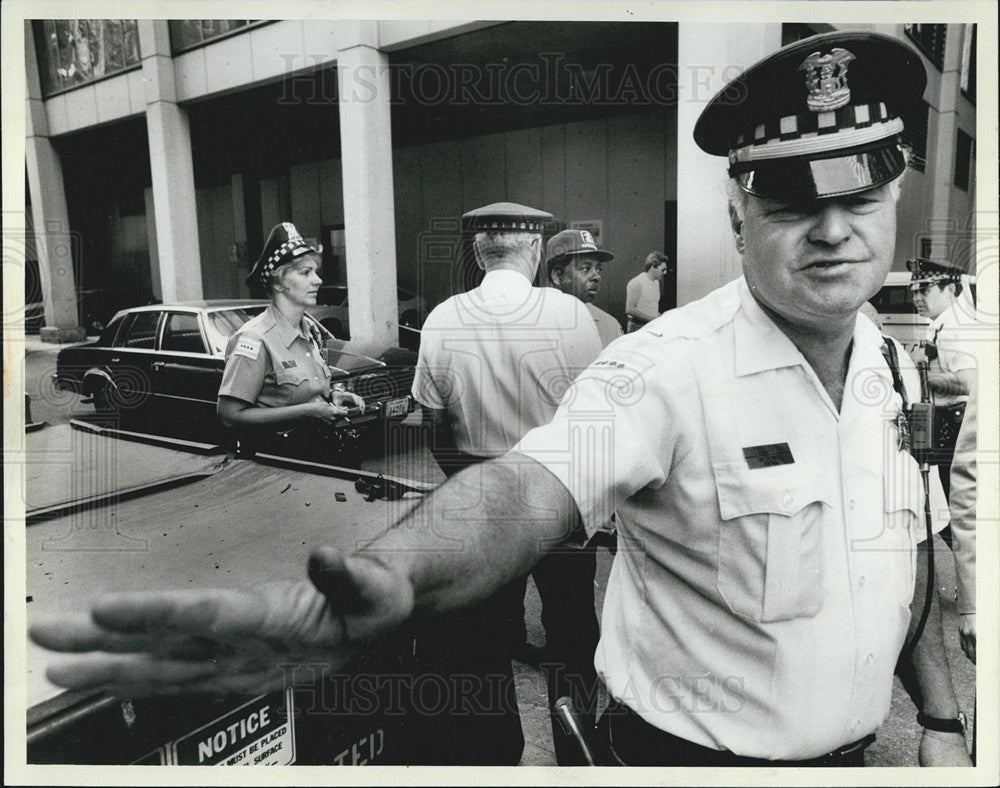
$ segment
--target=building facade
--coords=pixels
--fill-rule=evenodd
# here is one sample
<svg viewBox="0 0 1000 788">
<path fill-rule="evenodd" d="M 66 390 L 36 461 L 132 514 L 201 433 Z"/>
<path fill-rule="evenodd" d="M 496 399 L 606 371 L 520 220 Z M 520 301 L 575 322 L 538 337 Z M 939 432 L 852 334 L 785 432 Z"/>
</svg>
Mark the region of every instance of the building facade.
<svg viewBox="0 0 1000 788">
<path fill-rule="evenodd" d="M 693 23 L 178 20 L 37 20 L 25 24 L 28 112 L 26 170 L 39 276 L 29 277 L 45 310 L 44 338 L 62 342 L 80 335 L 79 293 L 127 285 L 161 301 L 247 296 L 243 279 L 273 223 L 287 219 L 324 246 L 324 280 L 349 286 L 351 338 L 391 345 L 396 334 L 397 286 L 422 295 L 428 309 L 471 282 L 459 235 L 461 213 L 488 202 L 508 200 L 546 209 L 556 217 L 550 230 L 586 226 L 617 259 L 606 265 L 598 306 L 623 320 L 625 287 L 650 250 L 664 250 L 677 262 L 675 280 L 667 281 L 662 307 L 688 302 L 739 274 L 739 260 L 731 241 L 725 205 L 725 163 L 696 149 L 690 134 L 701 108 L 730 77 L 780 44 L 830 27 L 774 24 L 731 26 Z M 901 209 L 896 266 L 918 252 L 945 257 L 974 212 L 975 27 L 953 24 L 870 27 L 907 40 L 925 56 L 930 78 L 923 105 L 914 112 L 916 170 L 909 175 Z"/>
</svg>

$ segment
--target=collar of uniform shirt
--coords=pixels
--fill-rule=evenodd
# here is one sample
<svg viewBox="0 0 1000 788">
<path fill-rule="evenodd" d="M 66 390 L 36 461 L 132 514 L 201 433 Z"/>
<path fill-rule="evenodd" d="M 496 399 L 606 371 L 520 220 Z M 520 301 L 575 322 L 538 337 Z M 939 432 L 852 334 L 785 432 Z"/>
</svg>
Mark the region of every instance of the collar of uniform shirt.
<svg viewBox="0 0 1000 788">
<path fill-rule="evenodd" d="M 487 272 L 480 286 L 484 289 L 490 291 L 496 290 L 507 291 L 528 291 L 532 286 L 532 282 L 522 274 L 516 271 L 501 269 Z"/>
<path fill-rule="evenodd" d="M 741 376 L 789 366 L 806 365 L 806 360 L 792 342 L 770 319 L 752 296 L 745 280 L 740 278 L 737 288 L 741 308 L 734 319 L 735 361 L 736 374 Z M 880 348 L 883 341 L 881 334 L 875 326 L 868 321 L 857 320 L 852 340 L 854 348 Z"/>
<path fill-rule="evenodd" d="M 290 346 L 296 338 L 302 338 L 308 340 L 309 336 L 305 327 L 301 324 L 298 326 L 293 326 L 273 304 L 268 307 L 275 319 L 276 328 L 282 341 L 286 348 Z M 304 315 L 302 320 L 305 321 Z"/>
</svg>

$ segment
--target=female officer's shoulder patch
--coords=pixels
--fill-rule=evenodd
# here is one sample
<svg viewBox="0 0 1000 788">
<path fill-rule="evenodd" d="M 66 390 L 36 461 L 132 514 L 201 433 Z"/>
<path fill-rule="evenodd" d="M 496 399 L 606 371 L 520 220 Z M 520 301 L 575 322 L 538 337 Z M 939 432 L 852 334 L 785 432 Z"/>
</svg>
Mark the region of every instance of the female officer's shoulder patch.
<svg viewBox="0 0 1000 788">
<path fill-rule="evenodd" d="M 252 336 L 240 336 L 232 350 L 231 354 L 247 357 L 252 360 L 258 359 L 260 349 L 262 344 L 261 340 Z"/>
</svg>

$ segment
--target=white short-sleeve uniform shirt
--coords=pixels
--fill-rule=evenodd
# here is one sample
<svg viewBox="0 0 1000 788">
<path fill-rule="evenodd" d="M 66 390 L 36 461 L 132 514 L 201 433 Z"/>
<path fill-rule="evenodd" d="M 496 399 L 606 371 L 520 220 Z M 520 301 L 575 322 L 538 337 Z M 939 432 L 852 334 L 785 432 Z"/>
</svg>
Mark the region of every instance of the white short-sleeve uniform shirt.
<svg viewBox="0 0 1000 788">
<path fill-rule="evenodd" d="M 616 341 L 577 379 L 552 422 L 528 433 L 514 449 L 545 465 L 572 493 L 589 535 L 616 510 L 620 542 L 606 593 L 596 667 L 612 694 L 656 727 L 705 746 L 770 760 L 817 757 L 873 732 L 888 714 L 894 668 L 909 622 L 915 570 L 915 534 L 922 522 L 921 482 L 915 460 L 901 447 L 895 419 L 901 406 L 880 348 L 883 337 L 867 318 L 857 320 L 843 402 L 839 413 L 803 356 L 757 305 L 742 278 Z"/>
</svg>

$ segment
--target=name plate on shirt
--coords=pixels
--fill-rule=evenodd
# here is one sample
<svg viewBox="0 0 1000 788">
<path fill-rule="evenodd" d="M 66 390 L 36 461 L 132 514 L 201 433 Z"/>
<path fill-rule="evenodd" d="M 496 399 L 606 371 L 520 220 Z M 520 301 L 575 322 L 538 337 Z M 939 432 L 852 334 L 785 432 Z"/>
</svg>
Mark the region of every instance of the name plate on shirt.
<svg viewBox="0 0 1000 788">
<path fill-rule="evenodd" d="M 750 469 L 757 469 L 795 463 L 788 443 L 773 444 L 748 447 L 742 449 L 744 456 Z"/>
</svg>

